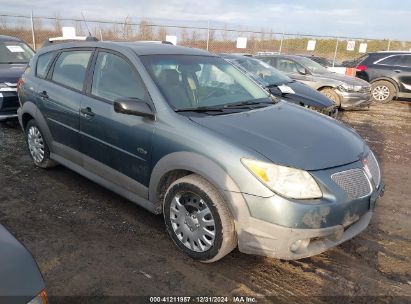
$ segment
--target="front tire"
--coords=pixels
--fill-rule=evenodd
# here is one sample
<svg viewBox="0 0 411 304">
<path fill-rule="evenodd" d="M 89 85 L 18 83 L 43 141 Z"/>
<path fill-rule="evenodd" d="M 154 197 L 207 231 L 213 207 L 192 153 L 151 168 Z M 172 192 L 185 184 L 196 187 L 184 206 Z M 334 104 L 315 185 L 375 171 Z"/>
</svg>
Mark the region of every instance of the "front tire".
<svg viewBox="0 0 411 304">
<path fill-rule="evenodd" d="M 326 88 L 319 91 L 321 92 L 321 93 L 330 99 L 336 104 L 339 109 L 341 105 L 341 100 L 339 95 L 336 93 L 334 89 L 330 88 Z"/>
<path fill-rule="evenodd" d="M 383 104 L 391 102 L 394 98 L 396 94 L 396 89 L 395 87 L 392 83 L 388 81 L 380 80 L 381 81 L 376 81 L 371 84 L 371 93 L 373 102 Z"/>
<path fill-rule="evenodd" d="M 34 119 L 31 119 L 27 124 L 25 129 L 26 137 L 26 141 L 28 148 L 29 153 L 35 165 L 42 168 L 49 168 L 55 166 L 57 163 L 50 159 L 50 151 L 42 132 Z"/>
<path fill-rule="evenodd" d="M 181 250 L 193 259 L 206 263 L 210 263 L 221 259 L 235 248 L 237 243 L 234 221 L 226 203 L 218 190 L 205 179 L 195 174 L 192 174 L 179 179 L 170 185 L 165 196 L 163 207 L 163 213 L 167 231 L 174 242 Z"/>
</svg>

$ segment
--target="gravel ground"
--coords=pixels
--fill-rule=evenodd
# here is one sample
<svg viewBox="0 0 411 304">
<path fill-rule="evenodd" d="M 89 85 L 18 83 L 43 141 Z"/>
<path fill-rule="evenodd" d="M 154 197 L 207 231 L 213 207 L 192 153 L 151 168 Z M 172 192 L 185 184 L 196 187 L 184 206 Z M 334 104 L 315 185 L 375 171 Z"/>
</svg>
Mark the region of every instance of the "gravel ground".
<svg viewBox="0 0 411 304">
<path fill-rule="evenodd" d="M 0 222 L 10 230 L 34 255 L 44 276 L 48 292 L 52 296 L 133 296 L 140 295 L 161 296 L 181 295 L 231 296 L 238 295 L 257 297 L 259 302 L 286 302 L 304 297 L 305 302 L 321 302 L 329 300 L 328 296 L 358 296 L 349 301 L 369 303 L 372 295 L 372 301 L 391 302 L 411 302 L 411 102 L 397 102 L 388 105 L 372 107 L 369 111 L 341 112 L 341 119 L 362 135 L 375 152 L 381 163 L 386 189 L 385 196 L 378 201 L 375 214 L 369 227 L 356 238 L 317 256 L 297 261 L 285 261 L 243 254 L 236 250 L 217 263 L 203 264 L 195 262 L 178 251 L 167 235 L 161 216 L 156 216 L 67 169 L 61 166 L 50 170 L 43 170 L 33 166 L 26 150 L 23 135 L 18 127 L 0 126 Z M 343 303 L 348 302 L 347 298 L 341 298 Z M 339 298 L 332 298 L 335 304 Z"/>
</svg>

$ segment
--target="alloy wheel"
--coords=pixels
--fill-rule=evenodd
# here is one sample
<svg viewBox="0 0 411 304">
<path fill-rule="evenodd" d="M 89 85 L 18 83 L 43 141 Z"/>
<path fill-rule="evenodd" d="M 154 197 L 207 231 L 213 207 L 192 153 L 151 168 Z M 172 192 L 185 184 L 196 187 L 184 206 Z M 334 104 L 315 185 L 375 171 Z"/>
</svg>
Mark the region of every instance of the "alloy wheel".
<svg viewBox="0 0 411 304">
<path fill-rule="evenodd" d="M 378 85 L 373 89 L 372 93 L 374 100 L 378 101 L 382 101 L 386 100 L 389 96 L 390 95 L 390 91 L 388 87 L 384 85 Z"/>
</svg>

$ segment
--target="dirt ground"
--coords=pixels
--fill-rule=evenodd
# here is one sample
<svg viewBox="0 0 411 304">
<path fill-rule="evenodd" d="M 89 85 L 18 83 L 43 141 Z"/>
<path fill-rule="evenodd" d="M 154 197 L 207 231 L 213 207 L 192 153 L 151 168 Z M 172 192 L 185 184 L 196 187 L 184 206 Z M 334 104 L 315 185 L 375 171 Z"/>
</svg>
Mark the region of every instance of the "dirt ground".
<svg viewBox="0 0 411 304">
<path fill-rule="evenodd" d="M 411 102 L 396 102 L 388 105 L 374 106 L 368 111 L 343 112 L 341 119 L 362 135 L 375 152 L 382 165 L 383 179 L 386 184 L 385 196 L 378 201 L 375 214 L 369 227 L 356 238 L 318 256 L 297 261 L 285 261 L 243 254 L 236 250 L 217 263 L 203 264 L 194 261 L 179 252 L 166 233 L 161 216 L 156 216 L 126 200 L 61 166 L 50 170 L 44 170 L 34 167 L 27 153 L 22 131 L 17 127 L 0 126 L 0 222 L 10 230 L 34 255 L 44 276 L 48 292 L 52 296 L 117 296 L 124 295 L 167 296 L 176 295 L 231 296 L 235 295 L 254 296 L 261 302 L 286 302 L 304 297 L 304 302 L 325 302 L 329 296 L 359 296 L 353 299 L 342 298 L 341 304 L 351 301 L 411 302 Z M 337 303 L 338 297 L 331 301 Z"/>
</svg>

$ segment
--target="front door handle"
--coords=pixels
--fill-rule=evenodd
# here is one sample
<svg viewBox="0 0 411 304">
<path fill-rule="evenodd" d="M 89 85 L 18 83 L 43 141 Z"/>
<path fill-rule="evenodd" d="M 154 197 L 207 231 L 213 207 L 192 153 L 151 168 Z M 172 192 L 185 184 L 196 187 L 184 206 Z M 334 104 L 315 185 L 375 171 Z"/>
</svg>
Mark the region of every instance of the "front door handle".
<svg viewBox="0 0 411 304">
<path fill-rule="evenodd" d="M 85 107 L 87 108 L 82 108 L 80 109 L 81 115 L 82 113 L 85 118 L 90 118 L 95 115 L 91 108 L 89 107 Z"/>
<path fill-rule="evenodd" d="M 39 92 L 39 96 L 43 99 L 48 99 L 49 97 L 47 93 L 48 92 L 44 90 L 44 92 L 43 90 L 40 94 Z"/>
</svg>

